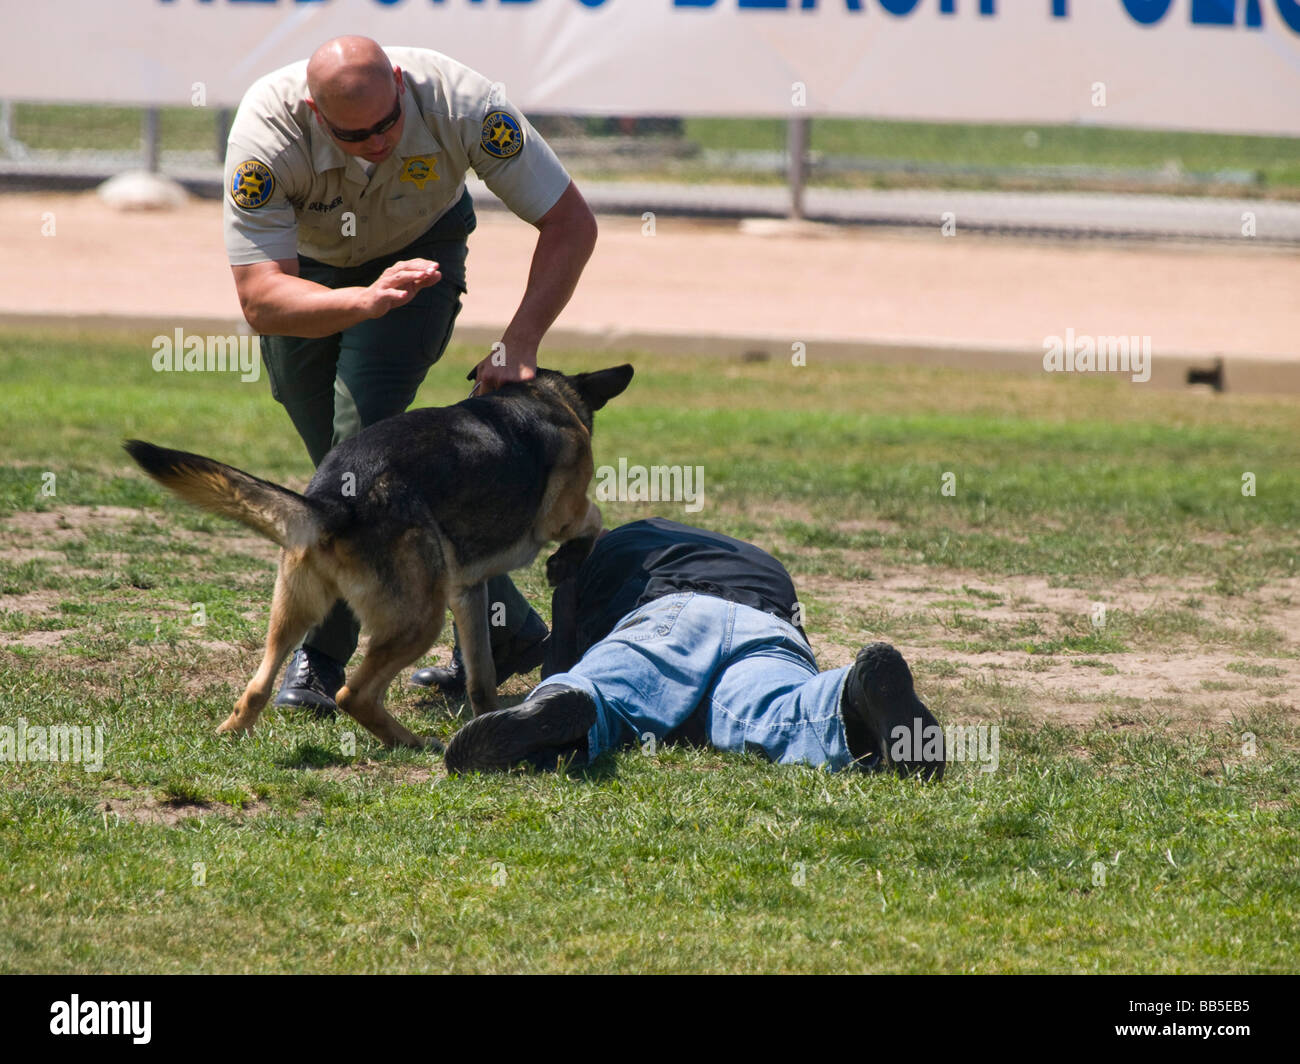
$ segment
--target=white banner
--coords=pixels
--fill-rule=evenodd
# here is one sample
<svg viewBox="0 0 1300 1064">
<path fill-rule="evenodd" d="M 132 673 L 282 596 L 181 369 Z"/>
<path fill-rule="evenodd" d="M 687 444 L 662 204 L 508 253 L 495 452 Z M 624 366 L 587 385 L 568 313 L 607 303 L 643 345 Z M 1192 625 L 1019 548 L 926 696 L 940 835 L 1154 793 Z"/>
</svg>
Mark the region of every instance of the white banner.
<svg viewBox="0 0 1300 1064">
<path fill-rule="evenodd" d="M 232 106 L 259 75 L 306 56 L 330 37 L 359 32 L 386 44 L 434 47 L 503 83 L 510 98 L 527 111 L 625 115 L 829 115 L 932 120 L 1070 123 L 1300 135 L 1300 0 L 3 0 L 4 36 L 0 99 Z"/>
</svg>

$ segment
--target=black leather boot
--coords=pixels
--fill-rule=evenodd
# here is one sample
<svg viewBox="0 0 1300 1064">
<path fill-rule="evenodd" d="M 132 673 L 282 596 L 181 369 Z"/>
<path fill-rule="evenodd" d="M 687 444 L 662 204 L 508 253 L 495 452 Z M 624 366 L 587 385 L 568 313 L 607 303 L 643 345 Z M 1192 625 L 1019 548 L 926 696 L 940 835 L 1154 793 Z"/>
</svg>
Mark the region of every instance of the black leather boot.
<svg viewBox="0 0 1300 1064">
<path fill-rule="evenodd" d="M 549 634 L 545 622 L 534 612 L 518 633 L 501 645 L 492 649 L 498 687 L 511 676 L 530 672 L 542 663 L 546 652 L 546 641 Z M 416 671 L 409 681 L 414 686 L 433 689 L 445 697 L 454 698 L 464 697 L 466 690 L 466 674 L 458 643 L 453 649 L 450 663 L 446 666 L 427 667 Z"/>
<path fill-rule="evenodd" d="M 569 687 L 549 686 L 516 707 L 490 712 L 474 718 L 453 736 L 445 751 L 445 763 L 449 773 L 506 771 L 520 763 L 527 763 L 537 768 L 553 770 L 564 757 L 576 756 L 585 762 L 588 732 L 596 721 L 597 711 L 595 703 L 585 692 Z"/>
<path fill-rule="evenodd" d="M 326 654 L 306 647 L 296 650 L 290 661 L 282 686 L 272 705 L 305 708 L 322 717 L 330 717 L 339 713 L 334 698 L 345 683 L 345 665 Z"/>
<path fill-rule="evenodd" d="M 882 770 L 887 766 L 904 777 L 918 772 L 926 779 L 942 780 L 946 763 L 943 733 L 935 717 L 915 694 L 911 672 L 901 653 L 890 644 L 879 642 L 863 648 L 847 676 L 841 702 L 841 711 L 849 744 L 859 766 L 868 770 Z"/>
</svg>

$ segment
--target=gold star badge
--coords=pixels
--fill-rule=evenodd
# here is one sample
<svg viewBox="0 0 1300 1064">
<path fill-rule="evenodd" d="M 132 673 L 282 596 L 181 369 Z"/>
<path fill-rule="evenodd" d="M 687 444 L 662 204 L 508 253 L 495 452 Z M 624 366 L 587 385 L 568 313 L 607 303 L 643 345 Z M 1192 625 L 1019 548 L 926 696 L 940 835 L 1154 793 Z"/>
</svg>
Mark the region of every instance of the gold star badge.
<svg viewBox="0 0 1300 1064">
<path fill-rule="evenodd" d="M 514 143 L 514 131 L 503 123 L 499 123 L 491 130 L 491 139 L 497 149 L 503 153 L 508 152 Z"/>
<path fill-rule="evenodd" d="M 399 180 L 414 183 L 421 192 L 426 182 L 431 180 L 438 181 L 439 177 L 436 171 L 436 155 L 424 155 L 406 158 Z"/>
</svg>

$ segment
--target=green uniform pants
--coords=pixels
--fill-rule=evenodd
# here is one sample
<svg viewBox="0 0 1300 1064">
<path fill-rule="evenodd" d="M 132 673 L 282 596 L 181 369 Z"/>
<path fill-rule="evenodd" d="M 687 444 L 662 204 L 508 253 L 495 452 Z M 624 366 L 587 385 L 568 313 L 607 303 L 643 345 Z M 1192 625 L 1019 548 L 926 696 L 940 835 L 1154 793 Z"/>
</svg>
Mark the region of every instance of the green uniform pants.
<svg viewBox="0 0 1300 1064">
<path fill-rule="evenodd" d="M 441 357 L 450 339 L 464 291 L 468 236 L 477 224 L 469 192 L 424 234 L 400 252 L 353 267 L 334 267 L 299 255 L 299 272 L 302 277 L 328 287 L 369 286 L 390 265 L 406 259 L 425 258 L 440 263 L 441 281 L 420 291 L 408 304 L 331 336 L 309 339 L 284 336 L 262 336 L 260 346 L 273 397 L 286 408 L 316 467 L 336 444 L 357 435 L 363 428 L 408 409 L 429 368 Z M 356 649 L 360 625 L 341 599 L 323 622 L 304 638 L 303 645 L 346 663 Z M 488 581 L 489 602 L 505 604 L 505 625 L 490 628 L 494 648 L 508 641 L 526 622 L 533 610 L 507 576 Z"/>
</svg>

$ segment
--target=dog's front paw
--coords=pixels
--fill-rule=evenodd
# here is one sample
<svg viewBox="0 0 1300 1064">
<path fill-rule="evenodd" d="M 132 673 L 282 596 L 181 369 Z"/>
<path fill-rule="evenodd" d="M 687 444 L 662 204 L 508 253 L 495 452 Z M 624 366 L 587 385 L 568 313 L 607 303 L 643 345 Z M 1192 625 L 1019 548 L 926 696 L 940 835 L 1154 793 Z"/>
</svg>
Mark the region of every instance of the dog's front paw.
<svg viewBox="0 0 1300 1064">
<path fill-rule="evenodd" d="M 216 734 L 239 734 L 250 730 L 251 726 L 244 723 L 236 713 L 232 713 L 216 730 Z"/>
</svg>

